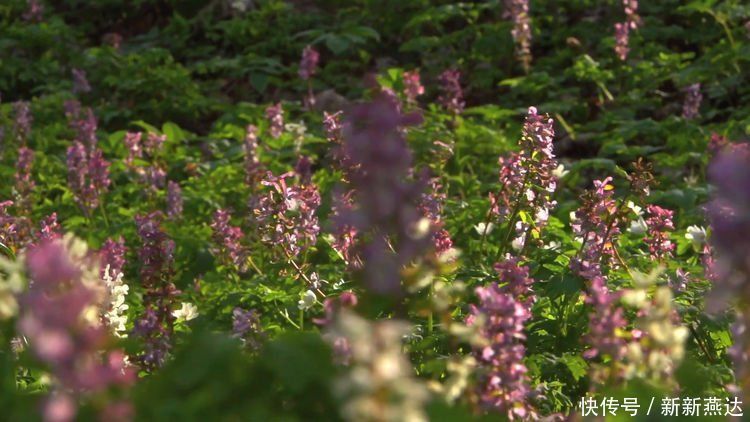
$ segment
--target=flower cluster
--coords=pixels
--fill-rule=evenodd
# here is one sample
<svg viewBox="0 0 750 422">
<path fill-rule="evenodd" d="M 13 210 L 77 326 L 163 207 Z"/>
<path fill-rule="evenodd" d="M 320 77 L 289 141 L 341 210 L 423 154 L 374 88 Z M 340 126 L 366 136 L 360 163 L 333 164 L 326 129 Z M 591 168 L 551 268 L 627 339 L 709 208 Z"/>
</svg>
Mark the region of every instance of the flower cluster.
<svg viewBox="0 0 750 422">
<path fill-rule="evenodd" d="M 701 93 L 701 83 L 694 83 L 684 90 L 686 95 L 684 101 L 682 114 L 683 118 L 690 120 L 693 119 L 699 115 L 699 110 L 703 97 Z"/>
<path fill-rule="evenodd" d="M 439 77 L 441 94 L 438 99 L 438 102 L 450 113 L 454 115 L 460 114 L 466 105 L 463 99 L 463 91 L 460 83 L 461 73 L 455 69 L 446 69 Z"/>
<path fill-rule="evenodd" d="M 531 22 L 529 12 L 529 0 L 505 0 L 506 14 L 510 16 L 513 22 L 513 28 L 511 33 L 516 44 L 516 55 L 525 70 L 528 71 L 530 67 L 532 57 L 531 52 L 531 41 L 532 37 L 531 28 Z"/>
<path fill-rule="evenodd" d="M 353 170 L 349 176 L 349 181 L 355 192 L 354 205 L 340 215 L 335 222 L 340 227 L 348 225 L 354 228 L 360 237 L 359 252 L 364 262 L 362 269 L 365 285 L 377 294 L 396 295 L 400 293 L 400 271 L 402 267 L 422 254 L 429 245 L 429 231 L 419 230 L 418 222 L 421 218 L 418 207 L 421 197 L 422 185 L 410 178 L 412 157 L 404 136 L 403 127 L 421 122 L 421 115 L 415 114 L 403 115 L 393 103 L 381 95 L 372 101 L 353 108 L 346 118 L 343 129 L 344 139 L 341 153 L 350 160 Z"/>
<path fill-rule="evenodd" d="M 444 227 L 444 222 L 442 216 L 444 202 L 447 195 L 442 190 L 439 178 L 431 178 L 428 185 L 429 189 L 422 194 L 422 199 L 419 205 L 422 216 L 428 220 L 432 228 L 432 239 L 435 250 L 439 256 L 453 249 L 453 243 L 449 233 Z"/>
<path fill-rule="evenodd" d="M 223 262 L 231 264 L 241 270 L 244 269 L 246 256 L 243 248 L 241 242 L 243 235 L 241 228 L 230 224 L 231 215 L 228 210 L 220 209 L 214 213 L 211 225 L 213 242 L 217 245 L 216 254 L 220 257 Z"/>
<path fill-rule="evenodd" d="M 32 194 L 35 184 L 31 176 L 31 171 L 34 158 L 34 151 L 22 145 L 18 151 L 18 155 L 16 167 L 15 181 L 16 207 L 22 215 L 29 215 L 33 199 Z"/>
<path fill-rule="evenodd" d="M 419 70 L 415 70 L 411 71 L 405 71 L 402 76 L 404 87 L 404 94 L 406 98 L 407 103 L 413 105 L 417 103 L 417 97 L 423 95 L 425 90 L 421 83 Z"/>
<path fill-rule="evenodd" d="M 583 243 L 579 252 L 570 262 L 571 269 L 577 274 L 588 280 L 592 280 L 597 277 L 602 275 L 601 265 L 602 257 L 607 256 L 612 257 L 615 252 L 613 239 L 620 234 L 618 208 L 613 197 L 615 188 L 610 184 L 612 178 L 608 177 L 603 180 L 594 180 L 594 190 L 587 192 L 583 197 L 583 202 L 580 208 L 571 215 L 571 227 L 574 233 Z"/>
<path fill-rule="evenodd" d="M 320 57 L 319 52 L 309 45 L 304 48 L 299 66 L 299 74 L 300 78 L 304 80 L 308 80 L 315 75 Z"/>
<path fill-rule="evenodd" d="M 674 230 L 674 226 L 672 220 L 674 212 L 655 205 L 648 205 L 647 210 L 649 217 L 645 220 L 648 228 L 648 234 L 644 240 L 648 244 L 650 254 L 652 259 L 663 259 L 671 256 L 676 244 L 672 243 L 667 232 Z"/>
<path fill-rule="evenodd" d="M 88 107 L 82 108 L 79 102 L 75 100 L 70 100 L 65 102 L 65 114 L 68 119 L 70 128 L 76 133 L 75 139 L 79 142 L 83 143 L 89 150 L 93 150 L 97 145 L 98 142 L 96 132 L 98 127 L 98 123 L 92 109 Z"/>
<path fill-rule="evenodd" d="M 183 203 L 182 190 L 179 184 L 170 180 L 167 185 L 167 216 L 171 219 L 175 219 L 179 218 L 182 214 L 183 210 Z"/>
<path fill-rule="evenodd" d="M 707 207 L 707 212 L 712 228 L 711 244 L 715 252 L 716 260 L 710 268 L 714 274 L 715 287 L 709 299 L 712 308 L 725 307 L 734 304 L 739 311 L 738 320 L 735 324 L 735 332 L 742 336 L 735 340 L 738 345 L 733 351 L 734 356 L 739 358 L 750 355 L 750 348 L 745 329 L 750 323 L 749 301 L 750 293 L 750 262 L 747 258 L 750 254 L 750 198 L 750 149 L 748 144 L 737 144 L 726 148 L 714 159 L 709 169 L 709 179 L 716 189 L 712 200 Z M 736 378 L 744 391 L 750 391 L 750 370 L 744 364 L 736 368 Z M 708 253 L 706 257 L 713 259 L 712 254 Z"/>
<path fill-rule="evenodd" d="M 528 268 L 518 267 L 517 262 L 512 260 L 496 264 L 502 280 L 509 283 L 501 288 L 496 282 L 486 287 L 477 287 L 476 292 L 479 299 L 479 305 L 472 305 L 466 321 L 467 325 L 478 327 L 482 343 L 475 345 L 475 357 L 482 371 L 480 376 L 479 397 L 480 402 L 485 409 L 499 412 L 507 416 L 510 420 L 534 418 L 535 412 L 528 403 L 530 391 L 526 367 L 523 362 L 525 351 L 523 343 L 526 338 L 524 331 L 524 323 L 531 318 L 530 303 L 533 299 L 528 288 L 533 281 L 528 276 Z M 521 292 L 526 296 L 525 300 L 517 294 Z"/>
<path fill-rule="evenodd" d="M 122 281 L 123 273 L 114 271 L 107 265 L 103 270 L 103 279 L 108 291 L 109 303 L 104 310 L 103 318 L 107 325 L 115 336 L 120 337 L 127 337 L 126 329 L 127 317 L 127 311 L 129 307 L 125 302 L 126 297 L 129 291 L 129 286 Z"/>
<path fill-rule="evenodd" d="M 33 119 L 30 109 L 30 104 L 25 101 L 18 101 L 13 104 L 13 107 L 15 116 L 14 123 L 14 131 L 17 139 L 23 144 L 25 144 L 31 130 Z"/>
<path fill-rule="evenodd" d="M 67 153 L 68 183 L 71 190 L 74 194 L 77 203 L 89 214 L 100 205 L 100 196 L 107 191 L 110 184 L 109 173 L 109 163 L 104 159 L 102 151 L 97 148 L 89 151 L 80 141 L 75 141 L 73 145 L 69 147 Z"/>
<path fill-rule="evenodd" d="M 654 284 L 656 280 L 655 274 L 649 275 L 635 273 L 633 281 L 636 288 L 624 291 L 623 302 L 638 309 L 639 318 L 633 331 L 633 340 L 627 344 L 624 356 L 624 378 L 637 378 L 669 383 L 675 370 L 679 365 L 685 354 L 685 342 L 688 336 L 688 329 L 680 323 L 679 316 L 673 307 L 673 297 L 672 290 L 666 286 L 657 286 L 652 298 L 648 298 L 647 292 Z"/>
<path fill-rule="evenodd" d="M 29 289 L 21 298 L 21 314 L 18 322 L 19 332 L 25 336 L 34 354 L 49 367 L 56 380 L 55 393 L 48 398 L 44 410 L 45 420 L 70 421 L 74 419 L 76 411 L 75 397 L 97 393 L 106 394 L 113 386 L 127 387 L 135 381 L 135 373 L 125 365 L 125 356 L 120 350 L 102 351 L 102 346 L 106 344 L 109 333 L 99 320 L 97 309 L 101 309 L 106 296 L 95 260 L 90 255 L 84 243 L 70 237 L 47 241 L 30 249 L 27 254 L 26 263 L 31 282 Z"/>
<path fill-rule="evenodd" d="M 261 184 L 270 188 L 258 201 L 253 213 L 255 219 L 259 224 L 263 233 L 263 241 L 275 245 L 279 245 L 288 256 L 296 256 L 315 244 L 320 230 L 318 218 L 316 214 L 321 198 L 317 187 L 313 184 L 289 184 L 288 181 L 295 173 L 287 173 L 277 176 L 269 172 Z"/>
<path fill-rule="evenodd" d="M 265 111 L 267 119 L 269 123 L 269 131 L 270 135 L 274 138 L 278 138 L 283 133 L 284 129 L 284 120 L 283 115 L 284 113 L 281 102 L 273 105 L 268 106 Z"/>
<path fill-rule="evenodd" d="M 144 184 L 148 185 L 152 193 L 164 187 L 166 183 L 166 172 L 163 165 L 159 163 L 157 159 L 162 150 L 167 136 L 148 132 L 145 141 L 141 132 L 127 132 L 123 141 L 128 151 L 128 155 L 125 161 L 126 166 L 138 176 Z M 150 158 L 150 164 L 143 166 L 139 166 L 135 161 L 144 158 L 144 154 Z"/>
<path fill-rule="evenodd" d="M 85 70 L 75 68 L 71 71 L 73 78 L 73 93 L 87 93 L 91 91 L 91 87 L 87 79 Z"/>
<path fill-rule="evenodd" d="M 233 337 L 240 339 L 247 348 L 252 351 L 258 351 L 265 341 L 266 335 L 261 324 L 259 313 L 255 310 L 247 310 L 237 307 L 232 311 L 232 329 Z"/>
<path fill-rule="evenodd" d="M 257 127 L 253 125 L 248 125 L 246 129 L 246 134 L 243 145 L 244 154 L 245 182 L 249 187 L 253 188 L 260 182 L 263 177 L 263 167 L 258 158 L 258 148 Z"/>
<path fill-rule="evenodd" d="M 143 296 L 145 312 L 136 322 L 134 330 L 135 334 L 145 342 L 145 350 L 138 358 L 145 369 L 152 370 L 163 365 L 170 346 L 170 338 L 172 333 L 174 320 L 170 310 L 174 297 L 179 293 L 171 282 L 173 254 L 175 246 L 173 241 L 161 230 L 160 226 L 163 216 L 161 212 L 156 211 L 149 214 L 136 216 L 137 230 L 143 244 L 139 252 L 139 258 L 141 263 L 140 278 L 145 291 Z"/>
<path fill-rule="evenodd" d="M 27 0 L 27 8 L 23 15 L 24 19 L 29 22 L 42 22 L 43 18 L 44 8 L 43 4 L 38 0 Z"/>
<path fill-rule="evenodd" d="M 626 22 L 619 22 L 615 24 L 615 39 L 616 41 L 615 50 L 618 56 L 622 61 L 626 60 L 629 52 L 629 38 L 630 30 L 636 30 L 641 24 L 641 19 L 638 13 L 638 0 L 623 0 L 623 6 L 626 18 Z"/>
<path fill-rule="evenodd" d="M 520 141 L 521 151 L 499 159 L 500 168 L 499 177 L 502 188 L 497 194 L 490 194 L 493 214 L 504 220 L 510 218 L 508 234 L 513 230 L 516 235 L 513 245 L 515 249 L 521 249 L 525 243 L 529 233 L 533 230 L 539 231 L 546 225 L 550 212 L 557 204 L 552 198 L 557 186 L 557 178 L 554 173 L 558 165 L 553 151 L 554 123 L 552 119 L 538 114 L 536 107 L 530 107 L 524 124 L 522 137 Z M 533 217 L 533 221 L 515 220 L 521 210 Z"/>
<path fill-rule="evenodd" d="M 110 238 L 106 239 L 99 252 L 101 265 L 104 268 L 108 267 L 110 272 L 114 274 L 118 274 L 123 272 L 123 268 L 126 262 L 125 257 L 126 249 L 124 239 L 120 236 L 116 241 Z M 102 277 L 106 274 L 103 270 Z"/>
<path fill-rule="evenodd" d="M 411 364 L 402 351 L 401 338 L 410 331 L 404 323 L 393 320 L 371 322 L 364 319 L 347 309 L 341 309 L 331 330 L 335 337 L 347 339 L 350 357 L 350 368 L 334 383 L 334 391 L 343 401 L 341 412 L 344 419 L 350 421 L 381 420 L 427 421 L 423 408 L 429 397 L 426 387 L 413 377 Z"/>
<path fill-rule="evenodd" d="M 626 339 L 620 335 L 627 325 L 623 309 L 619 305 L 621 293 L 609 291 L 603 276 L 594 276 L 590 281 L 586 298 L 586 303 L 592 307 L 589 317 L 589 331 L 584 341 L 591 347 L 584 352 L 584 357 L 591 359 L 598 356 L 603 357 L 609 357 L 611 362 L 619 362 L 626 350 Z M 594 371 L 593 375 L 601 381 L 605 378 L 606 371 Z"/>
</svg>

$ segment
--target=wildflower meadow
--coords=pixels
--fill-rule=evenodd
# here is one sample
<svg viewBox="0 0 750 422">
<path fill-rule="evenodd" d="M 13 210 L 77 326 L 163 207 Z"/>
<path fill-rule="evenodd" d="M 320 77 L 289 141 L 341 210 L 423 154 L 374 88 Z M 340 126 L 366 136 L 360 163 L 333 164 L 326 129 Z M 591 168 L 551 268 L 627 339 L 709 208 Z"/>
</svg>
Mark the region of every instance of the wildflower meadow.
<svg viewBox="0 0 750 422">
<path fill-rule="evenodd" d="M 15 421 L 512 421 L 649 420 L 743 420 L 750 396 L 750 3 L 743 0 L 203 0 L 4 0 L 0 2 L 0 192 L 0 420 Z"/>
</svg>

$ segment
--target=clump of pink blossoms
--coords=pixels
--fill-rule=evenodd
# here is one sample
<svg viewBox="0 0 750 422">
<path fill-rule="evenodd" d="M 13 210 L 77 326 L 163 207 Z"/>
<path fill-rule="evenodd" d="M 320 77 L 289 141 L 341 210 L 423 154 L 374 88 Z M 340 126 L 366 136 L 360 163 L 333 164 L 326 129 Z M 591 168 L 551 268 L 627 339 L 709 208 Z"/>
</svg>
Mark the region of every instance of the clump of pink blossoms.
<svg viewBox="0 0 750 422">
<path fill-rule="evenodd" d="M 508 283 L 501 288 L 497 282 L 485 287 L 478 287 L 475 292 L 479 298 L 479 304 L 470 306 L 470 313 L 466 321 L 467 325 L 478 326 L 481 338 L 485 341 L 484 345 L 475 347 L 475 356 L 481 368 L 478 393 L 481 405 L 487 410 L 499 412 L 511 420 L 535 419 L 535 411 L 528 402 L 530 394 L 528 371 L 523 361 L 525 356 L 524 335 L 524 324 L 531 318 L 530 305 L 535 299 L 529 288 L 534 281 L 528 277 L 528 269 L 517 265 L 515 259 L 496 264 L 501 281 Z"/>
</svg>

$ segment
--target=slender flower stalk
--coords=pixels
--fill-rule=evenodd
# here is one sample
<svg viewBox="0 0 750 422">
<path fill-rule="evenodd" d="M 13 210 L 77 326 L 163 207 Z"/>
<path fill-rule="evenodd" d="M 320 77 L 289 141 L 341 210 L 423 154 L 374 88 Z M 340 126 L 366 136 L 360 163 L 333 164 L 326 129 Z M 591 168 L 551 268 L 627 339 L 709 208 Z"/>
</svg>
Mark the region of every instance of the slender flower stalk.
<svg viewBox="0 0 750 422">
<path fill-rule="evenodd" d="M 167 187 L 167 214 L 168 218 L 173 219 L 177 219 L 181 217 L 183 212 L 183 201 L 182 190 L 179 184 L 173 181 L 169 181 Z"/>
<path fill-rule="evenodd" d="M 72 69 L 73 83 L 73 93 L 87 93 L 91 91 L 91 87 L 87 79 L 85 70 L 75 68 Z"/>
<path fill-rule="evenodd" d="M 245 154 L 244 158 L 245 176 L 245 182 L 249 187 L 254 188 L 260 183 L 264 175 L 263 166 L 260 162 L 258 156 L 258 146 L 257 127 L 253 125 L 248 125 L 246 129 L 246 135 L 243 145 L 243 149 Z"/>
<path fill-rule="evenodd" d="M 173 257 L 175 245 L 173 241 L 161 230 L 160 225 L 163 219 L 161 212 L 157 211 L 146 215 L 136 217 L 137 230 L 142 242 L 142 246 L 139 252 L 139 256 L 141 264 L 140 277 L 144 290 L 143 300 L 145 309 L 144 314 L 135 322 L 134 333 L 143 340 L 145 349 L 137 358 L 143 368 L 150 371 L 162 366 L 171 347 L 171 338 L 173 330 L 174 318 L 171 309 L 175 296 L 180 293 L 171 282 Z"/>
<path fill-rule="evenodd" d="M 363 262 L 361 273 L 366 287 L 376 294 L 395 296 L 400 295 L 401 268 L 421 255 L 429 245 L 429 230 L 420 230 L 419 222 L 421 218 L 418 208 L 421 196 L 422 185 L 410 178 L 412 155 L 405 140 L 403 127 L 421 122 L 421 115 L 415 113 L 403 115 L 391 101 L 381 95 L 373 101 L 353 108 L 346 118 L 343 129 L 344 141 L 341 154 L 349 159 L 353 169 L 349 177 L 351 186 L 356 192 L 352 208 L 342 213 L 335 223 L 341 227 L 349 225 L 361 235 L 358 250 Z"/>
<path fill-rule="evenodd" d="M 735 378 L 745 396 L 750 389 L 750 369 L 747 364 L 747 357 L 750 353 L 747 329 L 750 323 L 750 262 L 747 258 L 750 254 L 750 144 L 735 144 L 725 148 L 713 161 L 709 168 L 709 180 L 715 187 L 713 198 L 706 209 L 712 230 L 710 243 L 714 250 L 715 261 L 712 266 L 715 280 L 713 290 L 709 299 L 709 304 L 712 309 L 723 309 L 733 305 L 738 312 L 737 321 L 734 328 L 736 346 L 732 351 L 735 361 Z M 712 254 L 706 254 L 710 259 Z"/>
<path fill-rule="evenodd" d="M 299 75 L 301 79 L 307 82 L 307 88 L 308 90 L 307 95 L 304 100 L 305 105 L 309 108 L 312 108 L 315 104 L 315 98 L 312 86 L 312 78 L 316 73 L 320 55 L 310 44 L 304 48 L 299 67 Z"/>
<path fill-rule="evenodd" d="M 652 259 L 658 260 L 671 257 L 676 245 L 669 240 L 668 231 L 674 230 L 674 226 L 672 220 L 674 212 L 655 205 L 648 205 L 647 210 L 649 216 L 646 220 L 648 230 L 648 234 L 645 240 L 649 247 L 649 251 Z"/>
<path fill-rule="evenodd" d="M 529 0 L 505 0 L 506 15 L 511 17 L 513 24 L 513 28 L 511 32 L 513 38 L 516 44 L 516 56 L 527 73 L 530 69 L 532 57 L 531 52 L 531 42 L 532 38 L 531 27 L 531 21 L 529 11 Z"/>
<path fill-rule="evenodd" d="M 106 239 L 99 252 L 100 256 L 101 264 L 103 268 L 109 267 L 110 272 L 114 274 L 118 274 L 123 272 L 123 269 L 126 262 L 125 254 L 127 249 L 126 248 L 124 239 L 120 236 L 115 240 L 111 238 Z M 105 273 L 102 271 L 102 278 Z"/>
<path fill-rule="evenodd" d="M 30 104 L 25 101 L 16 101 L 13 105 L 15 115 L 14 126 L 14 132 L 17 140 L 24 146 L 31 130 L 33 119 L 30 108 Z"/>
<path fill-rule="evenodd" d="M 508 283 L 501 288 L 497 282 L 485 287 L 478 287 L 475 292 L 479 298 L 479 305 L 472 305 L 466 321 L 467 325 L 478 327 L 482 343 L 476 345 L 474 354 L 480 369 L 479 399 L 483 409 L 499 412 L 511 420 L 536 419 L 536 412 L 528 401 L 530 394 L 528 371 L 523 361 L 525 354 L 524 339 L 524 324 L 531 318 L 530 305 L 535 300 L 530 288 L 533 280 L 528 277 L 528 268 L 518 266 L 515 260 L 498 263 L 496 267 L 500 274 L 501 282 Z"/>
<path fill-rule="evenodd" d="M 425 90 L 421 83 L 420 78 L 420 74 L 419 70 L 415 70 L 411 71 L 405 71 L 402 76 L 404 87 L 404 94 L 406 98 L 407 103 L 413 106 L 417 104 L 417 97 L 424 94 Z"/>
<path fill-rule="evenodd" d="M 32 195 L 35 186 L 35 182 L 32 178 L 31 173 L 32 166 L 34 159 L 34 151 L 26 147 L 20 147 L 18 153 L 18 157 L 16 167 L 15 182 L 16 204 L 16 208 L 23 216 L 29 216 L 31 212 L 31 208 L 33 201 Z"/>
<path fill-rule="evenodd" d="M 461 75 L 459 71 L 455 69 L 446 69 L 439 77 L 441 94 L 438 101 L 448 112 L 455 116 L 462 113 L 465 106 L 465 103 L 463 97 L 463 91 L 460 82 Z"/>
<path fill-rule="evenodd" d="M 213 233 L 212 237 L 216 246 L 215 253 L 224 263 L 230 264 L 241 270 L 245 269 L 246 252 L 241 244 L 241 239 L 244 237 L 240 227 L 230 225 L 231 216 L 228 210 L 220 209 L 214 213 L 213 220 L 211 227 Z"/>
<path fill-rule="evenodd" d="M 703 97 L 701 93 L 701 83 L 695 83 L 685 88 L 685 99 L 683 105 L 682 117 L 687 120 L 691 120 L 699 116 L 699 110 Z"/>
<path fill-rule="evenodd" d="M 283 133 L 284 129 L 284 120 L 283 116 L 284 112 L 281 103 L 277 103 L 269 106 L 265 110 L 267 119 L 269 123 L 269 134 L 274 138 L 278 138 Z"/>
<path fill-rule="evenodd" d="M 558 166 L 553 150 L 554 130 L 554 121 L 547 115 L 539 115 L 535 107 L 529 107 L 520 142 L 521 151 L 499 159 L 500 168 L 499 177 L 502 188 L 497 194 L 490 194 L 491 212 L 503 222 L 507 221 L 507 235 L 502 248 L 506 247 L 511 235 L 515 239 L 511 244 L 515 250 L 523 250 L 530 233 L 539 234 L 549 218 L 549 213 L 557 204 L 552 198 L 557 186 L 555 171 Z M 521 212 L 527 213 L 533 220 L 523 220 L 518 217 Z"/>
</svg>

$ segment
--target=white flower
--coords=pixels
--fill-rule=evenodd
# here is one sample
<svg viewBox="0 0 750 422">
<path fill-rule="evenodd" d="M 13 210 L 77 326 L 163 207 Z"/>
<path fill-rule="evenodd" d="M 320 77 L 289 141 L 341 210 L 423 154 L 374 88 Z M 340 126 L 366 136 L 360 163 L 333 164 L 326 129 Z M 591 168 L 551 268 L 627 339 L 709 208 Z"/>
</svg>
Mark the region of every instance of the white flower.
<svg viewBox="0 0 750 422">
<path fill-rule="evenodd" d="M 129 286 L 122 281 L 123 273 L 114 274 L 110 272 L 110 268 L 108 264 L 104 272 L 103 280 L 109 291 L 109 308 L 104 312 L 103 317 L 107 326 L 109 326 L 115 336 L 123 338 L 127 337 L 126 328 L 127 318 L 126 313 L 129 307 L 125 302 L 125 298 L 129 291 Z"/>
<path fill-rule="evenodd" d="M 638 220 L 632 221 L 631 224 L 630 228 L 627 230 L 631 233 L 637 235 L 641 235 L 645 233 L 648 229 L 648 227 L 645 221 L 642 217 L 639 217 Z"/>
<path fill-rule="evenodd" d="M 514 239 L 511 243 L 511 247 L 517 252 L 524 248 L 525 240 L 525 234 Z"/>
<path fill-rule="evenodd" d="M 701 246 L 705 243 L 707 237 L 706 228 L 694 225 L 687 227 L 687 233 L 685 234 L 685 238 L 691 241 L 694 247 L 697 248 Z"/>
<path fill-rule="evenodd" d="M 543 245 L 543 249 L 548 250 L 556 250 L 560 248 L 562 246 L 560 242 L 555 241 L 551 241 Z"/>
<path fill-rule="evenodd" d="M 626 206 L 634 212 L 639 217 L 643 215 L 643 211 L 641 207 L 637 205 L 632 201 L 628 201 L 626 205 Z"/>
<path fill-rule="evenodd" d="M 564 164 L 560 164 L 552 171 L 552 175 L 556 177 L 557 179 L 561 179 L 566 176 L 569 172 L 570 171 L 566 170 Z"/>
<path fill-rule="evenodd" d="M 539 223 L 547 222 L 549 218 L 549 211 L 545 208 L 542 207 L 537 211 L 536 216 L 536 222 Z"/>
<path fill-rule="evenodd" d="M 189 321 L 195 318 L 199 315 L 197 308 L 194 304 L 185 302 L 183 302 L 180 309 L 173 311 L 172 314 L 178 321 Z"/>
<path fill-rule="evenodd" d="M 306 310 L 312 307 L 317 301 L 315 293 L 311 290 L 307 290 L 302 296 L 302 297 L 298 302 L 298 307 L 302 310 Z"/>
<path fill-rule="evenodd" d="M 491 222 L 486 223 L 484 222 L 480 222 L 474 226 L 475 231 L 480 235 L 486 235 L 492 232 L 494 228 L 494 224 Z"/>
</svg>

